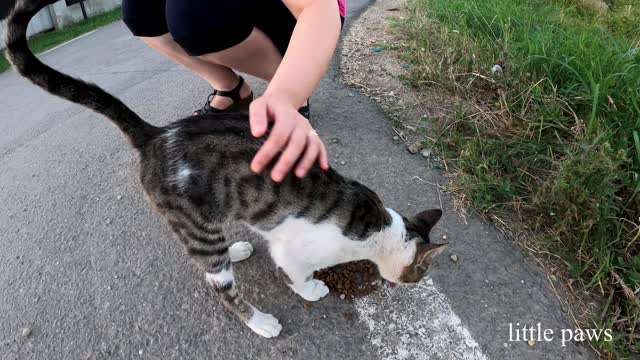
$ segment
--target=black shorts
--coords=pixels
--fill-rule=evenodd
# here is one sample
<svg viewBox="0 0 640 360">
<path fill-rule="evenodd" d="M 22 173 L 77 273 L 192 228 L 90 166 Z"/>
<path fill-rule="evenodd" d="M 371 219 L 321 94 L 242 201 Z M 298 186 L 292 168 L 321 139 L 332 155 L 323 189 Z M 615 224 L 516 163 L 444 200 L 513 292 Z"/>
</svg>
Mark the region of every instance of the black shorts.
<svg viewBox="0 0 640 360">
<path fill-rule="evenodd" d="M 135 36 L 146 37 L 155 37 L 170 33 L 175 41 L 190 55 L 197 56 L 220 51 L 235 46 L 247 38 L 255 26 L 263 31 L 272 41 L 281 54 L 285 52 L 297 21 L 281 0 L 228 0 L 224 1 L 206 0 L 122 0 L 123 20 Z"/>
</svg>

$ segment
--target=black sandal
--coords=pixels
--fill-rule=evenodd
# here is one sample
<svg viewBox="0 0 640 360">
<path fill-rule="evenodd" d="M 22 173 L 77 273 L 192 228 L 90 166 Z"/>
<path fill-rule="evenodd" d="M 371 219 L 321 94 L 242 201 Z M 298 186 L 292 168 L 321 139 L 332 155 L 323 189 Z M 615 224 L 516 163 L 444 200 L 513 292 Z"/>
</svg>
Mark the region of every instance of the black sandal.
<svg viewBox="0 0 640 360">
<path fill-rule="evenodd" d="M 307 102 L 307 104 L 299 108 L 298 111 L 301 115 L 308 119 L 310 119 L 310 99 L 308 99 Z"/>
<path fill-rule="evenodd" d="M 243 98 L 240 97 L 240 91 L 244 83 L 243 77 L 239 75 L 239 81 L 235 88 L 229 91 L 215 90 L 208 96 L 207 101 L 201 109 L 194 111 L 193 115 L 201 115 L 225 112 L 248 112 L 249 106 L 253 99 L 253 91 L 247 97 Z M 209 106 L 215 96 L 221 96 L 231 98 L 233 102 L 231 105 L 224 109 L 220 109 Z"/>
</svg>

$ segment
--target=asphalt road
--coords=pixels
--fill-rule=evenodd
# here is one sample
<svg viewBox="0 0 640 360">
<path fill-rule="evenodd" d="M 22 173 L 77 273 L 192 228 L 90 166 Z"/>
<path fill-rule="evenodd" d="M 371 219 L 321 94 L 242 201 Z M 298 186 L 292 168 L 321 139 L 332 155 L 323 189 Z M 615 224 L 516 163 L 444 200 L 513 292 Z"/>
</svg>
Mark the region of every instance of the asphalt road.
<svg viewBox="0 0 640 360">
<path fill-rule="evenodd" d="M 541 273 L 527 264 L 519 248 L 490 226 L 472 217 L 465 220 L 453 211 L 450 200 L 429 184 L 446 181 L 422 157 L 408 154 L 403 146 L 394 142 L 391 126 L 377 107 L 366 98 L 341 83 L 334 64 L 312 99 L 312 111 L 316 128 L 328 144 L 333 167 L 375 189 L 387 205 L 407 215 L 442 204 L 445 214 L 435 230 L 436 237 L 447 235 L 451 250 L 437 262 L 431 277 L 417 287 L 385 288 L 352 304 L 332 295 L 305 309 L 303 300 L 295 296 L 275 275 L 263 241 L 244 229 L 233 229 L 237 239 L 249 239 L 257 249 L 252 258 L 235 266 L 242 292 L 250 302 L 279 318 L 285 328 L 277 339 L 264 339 L 254 334 L 225 311 L 159 219 L 147 208 L 139 190 L 133 153 L 115 128 L 100 116 L 45 93 L 10 71 L 0 77 L 0 359 L 368 359 L 593 359 L 586 346 L 561 345 L 560 330 L 574 328 Z M 97 83 L 115 94 L 153 124 L 165 124 L 199 107 L 210 90 L 202 80 L 149 49 L 130 35 L 123 23 L 117 22 L 41 56 L 42 60 L 61 70 Z M 524 341 L 510 341 L 509 323 L 536 325 L 555 330 L 555 339 L 530 346 Z M 366 7 L 367 1 L 350 1 L 350 20 Z M 29 337 L 21 335 L 25 326 L 33 330 Z M 251 78 L 258 93 L 265 87 Z M 456 263 L 449 260 L 450 253 L 459 256 Z"/>
</svg>

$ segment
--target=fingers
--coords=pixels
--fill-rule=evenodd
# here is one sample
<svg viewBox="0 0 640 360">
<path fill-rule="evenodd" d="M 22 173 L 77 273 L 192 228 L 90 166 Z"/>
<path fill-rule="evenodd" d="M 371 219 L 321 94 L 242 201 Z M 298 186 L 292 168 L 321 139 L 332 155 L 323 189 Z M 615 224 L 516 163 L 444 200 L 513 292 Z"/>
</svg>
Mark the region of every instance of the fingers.
<svg viewBox="0 0 640 360">
<path fill-rule="evenodd" d="M 309 136 L 307 144 L 306 150 L 303 157 L 298 164 L 295 171 L 295 175 L 300 178 L 303 178 L 307 174 L 309 170 L 313 165 L 317 158 L 320 151 L 317 136 Z"/>
<path fill-rule="evenodd" d="M 328 155 L 326 148 L 324 144 L 318 136 L 319 148 L 319 156 L 318 160 L 321 168 L 324 170 L 329 170 Z"/>
<path fill-rule="evenodd" d="M 295 124 L 293 122 L 281 121 L 276 121 L 267 140 L 254 157 L 251 164 L 251 170 L 257 173 L 261 172 L 284 146 L 288 141 Z"/>
<path fill-rule="evenodd" d="M 309 121 L 301 116 L 288 102 L 273 96 L 269 97 L 263 96 L 252 103 L 250 107 L 250 124 L 252 135 L 256 137 L 260 137 L 266 134 L 270 122 L 274 122 L 268 138 L 254 157 L 251 163 L 251 170 L 256 173 L 261 173 L 280 151 L 286 146 L 271 172 L 271 178 L 277 182 L 281 182 L 298 161 L 295 171 L 296 176 L 304 178 L 317 160 L 321 168 L 325 170 L 329 169 L 327 151 L 321 139 L 314 133 Z"/>
<path fill-rule="evenodd" d="M 266 102 L 263 98 L 259 98 L 254 101 L 250 104 L 250 108 L 249 119 L 251 132 L 254 137 L 260 137 L 264 135 L 267 129 L 268 125 L 268 111 Z"/>
<path fill-rule="evenodd" d="M 279 182 L 283 180 L 285 176 L 293 166 L 298 159 L 305 148 L 306 143 L 307 145 L 308 133 L 310 130 L 310 126 L 300 126 L 295 127 L 289 139 L 288 145 L 271 172 L 271 176 L 274 181 Z"/>
</svg>

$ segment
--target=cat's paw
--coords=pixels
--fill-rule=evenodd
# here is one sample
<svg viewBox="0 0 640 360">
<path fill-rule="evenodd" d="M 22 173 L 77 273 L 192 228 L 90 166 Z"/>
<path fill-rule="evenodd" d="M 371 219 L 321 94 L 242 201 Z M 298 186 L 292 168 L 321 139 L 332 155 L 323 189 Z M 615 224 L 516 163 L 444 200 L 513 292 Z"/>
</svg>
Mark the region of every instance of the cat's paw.
<svg viewBox="0 0 640 360">
<path fill-rule="evenodd" d="M 252 245 L 248 242 L 244 242 L 236 242 L 232 244 L 229 248 L 229 255 L 232 262 L 238 262 L 247 259 L 252 254 L 253 250 Z"/>
<path fill-rule="evenodd" d="M 329 293 L 329 289 L 322 280 L 312 279 L 306 282 L 305 282 L 301 289 L 294 289 L 301 297 L 308 301 L 316 301 L 324 297 Z"/>
<path fill-rule="evenodd" d="M 276 318 L 270 314 L 260 312 L 260 311 L 254 308 L 253 314 L 251 318 L 246 322 L 247 326 L 250 328 L 256 333 L 266 338 L 270 338 L 278 336 L 281 330 L 282 330 L 282 326 Z"/>
</svg>

